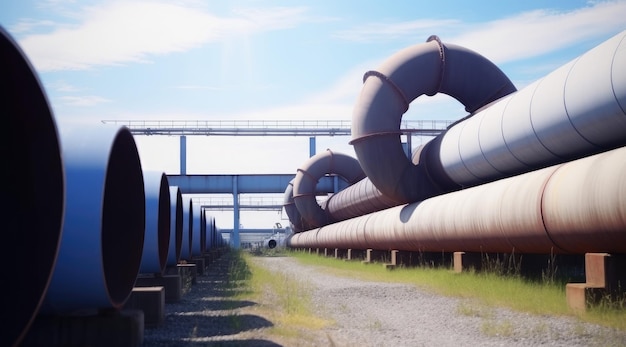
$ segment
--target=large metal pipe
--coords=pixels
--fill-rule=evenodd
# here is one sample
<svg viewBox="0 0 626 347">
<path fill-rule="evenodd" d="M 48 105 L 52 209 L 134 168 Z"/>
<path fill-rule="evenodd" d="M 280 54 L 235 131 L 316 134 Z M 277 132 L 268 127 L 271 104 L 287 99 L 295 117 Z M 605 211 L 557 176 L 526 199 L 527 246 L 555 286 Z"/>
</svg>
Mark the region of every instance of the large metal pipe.
<svg viewBox="0 0 626 347">
<path fill-rule="evenodd" d="M 204 221 L 205 219 L 206 239 L 205 249 L 209 250 L 217 246 L 217 237 L 216 228 L 215 217 L 209 214 L 210 213 L 209 209 L 204 211 L 205 216 Z"/>
<path fill-rule="evenodd" d="M 143 173 L 145 197 L 145 231 L 142 255 L 140 269 L 140 273 L 162 274 L 165 269 L 169 247 L 170 235 L 171 218 L 170 203 L 170 193 L 169 186 L 166 174 L 163 172 L 148 170 L 144 170 Z"/>
<path fill-rule="evenodd" d="M 362 169 L 356 159 L 348 155 L 328 150 L 317 154 L 309 158 L 298 170 L 293 182 L 293 199 L 297 209 L 300 214 L 308 223 L 312 227 L 318 227 L 332 222 L 329 215 L 323 210 L 317 201 L 316 196 L 316 187 L 319 179 L 328 174 L 331 174 L 342 177 L 349 185 L 354 184 L 365 177 Z"/>
<path fill-rule="evenodd" d="M 170 192 L 170 238 L 167 262 L 167 266 L 176 266 L 180 260 L 183 241 L 183 209 L 182 194 L 178 186 L 170 186 L 169 190 Z"/>
<path fill-rule="evenodd" d="M 386 196 L 377 188 L 373 184 L 367 176 L 359 181 L 334 194 L 331 195 L 320 203 L 321 210 L 312 206 L 312 201 L 304 207 L 308 213 L 325 214 L 317 220 L 325 221 L 324 225 L 348 219 L 399 205 L 400 203 Z M 294 209 L 292 195 L 287 195 L 284 206 L 292 226 L 299 223 L 299 220 L 294 218 L 304 218 L 297 207 L 295 212 L 290 209 Z M 422 145 L 413 150 L 412 162 L 417 165 L 419 162 L 419 156 L 424 146 Z M 311 222 L 305 230 L 312 229 Z M 331 168 L 327 174 L 335 174 Z M 321 160 L 325 160 L 325 157 L 317 157 Z M 318 159 L 313 157 L 307 161 Z M 303 231 L 301 228 L 295 232 Z M 291 189 L 285 192 L 291 193 Z"/>
<path fill-rule="evenodd" d="M 3 305 L 0 316 L 3 323 L 0 346 L 12 346 L 20 343 L 38 311 L 48 287 L 57 257 L 62 230 L 65 201 L 65 183 L 59 138 L 54 117 L 43 88 L 36 73 L 27 57 L 8 32 L 0 25 L 0 113 L 4 115 L 6 130 L 3 135 L 0 155 L 3 159 L 3 186 L 1 195 L 4 206 L 0 210 L 5 248 L 2 253 L 3 275 L 10 284 L 3 287 Z M 45 208 L 40 208 L 42 198 L 46 201 Z M 10 265 L 19 259 L 20 266 Z"/>
<path fill-rule="evenodd" d="M 471 186 L 604 151 L 626 144 L 626 30 L 613 37 L 520 91 L 503 98 L 466 121 L 454 126 L 443 136 L 439 156 L 446 174 L 456 183 L 463 186 Z"/>
<path fill-rule="evenodd" d="M 287 186 L 284 193 L 283 198 L 283 207 L 287 215 L 291 225 L 291 227 L 294 232 L 298 232 L 312 229 L 308 222 L 304 219 L 298 210 L 295 204 L 293 196 L 293 184 L 295 179 L 292 179 Z"/>
<path fill-rule="evenodd" d="M 145 197 L 143 177 L 139 156 L 133 136 L 128 128 L 107 125 L 72 127 L 61 122 L 59 127 L 66 178 L 66 204 L 63 231 L 56 263 L 50 285 L 41 308 L 41 314 L 59 314 L 106 309 L 121 309 L 131 292 L 139 271 L 145 232 Z"/>
<path fill-rule="evenodd" d="M 182 194 L 182 210 L 183 220 L 182 227 L 183 231 L 182 240 L 181 255 L 181 259 L 186 260 L 192 260 L 192 233 L 193 217 L 191 213 L 193 204 L 192 197 L 188 194 Z"/>
<path fill-rule="evenodd" d="M 515 87 L 501 70 L 491 62 L 475 52 L 455 45 L 441 43 L 437 36 L 431 36 L 426 43 L 413 46 L 400 51 L 383 63 L 377 71 L 371 71 L 365 74 L 363 87 L 352 116 L 352 141 L 357 157 L 366 175 L 382 193 L 400 203 L 423 200 L 425 198 L 460 188 L 456 183 L 448 178 L 437 158 L 430 153 L 437 153 L 441 141 L 435 140 L 430 142 L 422 154 L 423 165 L 413 165 L 403 150 L 400 138 L 400 129 L 401 117 L 408 109 L 410 103 L 422 94 L 431 95 L 442 93 L 452 96 L 463 104 L 468 112 L 473 113 L 483 106 L 515 91 Z"/>
<path fill-rule="evenodd" d="M 192 257 L 200 256 L 204 253 L 205 249 L 205 240 L 202 234 L 201 204 L 196 202 L 192 201 L 190 209 L 191 222 L 190 226 L 192 235 L 191 237 Z"/>
<path fill-rule="evenodd" d="M 433 197 L 423 201 L 395 207 L 293 235 L 288 242 L 290 247 L 344 248 L 441 252 L 467 251 L 476 252 L 581 254 L 591 252 L 626 253 L 626 146 L 580 159 L 454 192 Z"/>
</svg>

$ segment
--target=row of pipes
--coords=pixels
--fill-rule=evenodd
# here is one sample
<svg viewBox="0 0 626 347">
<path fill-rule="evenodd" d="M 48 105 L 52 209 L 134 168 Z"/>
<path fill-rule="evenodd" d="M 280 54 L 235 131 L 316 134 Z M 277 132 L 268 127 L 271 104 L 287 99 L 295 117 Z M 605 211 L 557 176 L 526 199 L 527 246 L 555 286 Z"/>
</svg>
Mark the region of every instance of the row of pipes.
<svg viewBox="0 0 626 347">
<path fill-rule="evenodd" d="M 461 251 L 548 254 L 552 253 L 581 254 L 588 252 L 626 253 L 626 66 L 626 31 L 623 31 L 537 81 L 518 91 L 500 69 L 477 53 L 455 45 L 442 43 L 436 36 L 393 55 L 376 70 L 365 73 L 363 86 L 352 116 L 352 143 L 357 158 L 328 150 L 311 157 L 300 167 L 284 193 L 284 207 L 295 232 L 287 244 L 294 248 L 340 248 L 445 252 Z M 438 93 L 448 94 L 464 105 L 468 115 L 414 151 L 411 159 L 406 155 L 401 144 L 400 122 L 410 103 L 421 95 L 431 96 Z M 347 188 L 318 201 L 314 186 L 323 175 L 338 176 L 348 183 Z"/>
<path fill-rule="evenodd" d="M 0 91 L 0 107 L 8 122 L 1 149 L 5 164 L 2 196 L 6 206 L 0 210 L 6 249 L 2 253 L 5 275 L 12 284 L 4 286 L 2 320 L 4 328 L 0 338 L 1 346 L 18 345 L 24 338 L 37 315 L 79 314 L 121 309 L 128 299 L 139 274 L 161 275 L 167 267 L 203 254 L 209 249 L 225 245 L 209 211 L 175 186 L 169 185 L 167 177 L 163 172 L 143 170 L 134 139 L 128 128 L 117 126 L 73 126 L 55 120 L 43 88 L 27 57 L 7 31 L 0 27 Z"/>
</svg>

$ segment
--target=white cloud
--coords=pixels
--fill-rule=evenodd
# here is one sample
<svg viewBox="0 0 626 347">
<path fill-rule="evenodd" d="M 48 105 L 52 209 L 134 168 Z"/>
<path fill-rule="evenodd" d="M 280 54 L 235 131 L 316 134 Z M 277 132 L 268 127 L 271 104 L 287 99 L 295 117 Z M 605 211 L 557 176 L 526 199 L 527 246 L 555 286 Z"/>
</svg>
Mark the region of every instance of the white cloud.
<svg viewBox="0 0 626 347">
<path fill-rule="evenodd" d="M 39 71 L 88 69 L 96 65 L 117 65 L 132 62 L 147 62 L 154 55 L 185 51 L 209 42 L 214 42 L 238 35 L 291 27 L 303 20 L 304 8 L 287 8 L 269 9 L 262 11 L 242 10 L 243 17 L 223 18 L 215 16 L 201 8 L 155 1 L 114 1 L 95 6 L 83 7 L 78 19 L 80 24 L 71 26 L 58 24 L 51 33 L 26 36 L 19 40 L 20 44 Z"/>
<path fill-rule="evenodd" d="M 604 41 L 624 29 L 624 18 L 626 18 L 626 1 L 616 1 L 614 2 L 601 2 L 595 3 L 590 6 L 567 12 L 558 12 L 546 10 L 538 10 L 499 20 L 488 22 L 475 27 L 461 35 L 448 39 L 443 42 L 453 42 L 481 53 L 496 63 L 525 59 L 559 50 L 577 43 L 592 40 L 600 40 Z"/>
<path fill-rule="evenodd" d="M 467 23 L 456 19 L 438 20 L 422 19 L 411 21 L 388 23 L 372 23 L 336 33 L 335 37 L 358 42 L 378 42 L 404 38 L 411 39 L 417 37 L 425 39 L 435 32 L 444 43 L 454 43 L 478 52 L 497 63 L 524 59 L 559 50 L 582 41 L 606 39 L 624 29 L 624 18 L 626 18 L 626 1 L 590 1 L 588 6 L 566 12 L 559 12 L 547 9 L 541 9 L 483 23 Z"/>
<path fill-rule="evenodd" d="M 65 106 L 89 107 L 101 104 L 110 102 L 111 100 L 102 97 L 96 96 L 89 95 L 85 96 L 63 96 L 56 98 L 59 100 L 59 104 Z"/>
<path fill-rule="evenodd" d="M 81 89 L 71 84 L 64 80 L 56 80 L 58 81 L 48 83 L 47 82 L 46 87 L 57 92 L 67 93 L 78 92 L 81 90 Z"/>
<path fill-rule="evenodd" d="M 340 31 L 333 35 L 337 38 L 352 41 L 366 43 L 380 41 L 387 41 L 405 37 L 423 37 L 424 40 L 434 32 L 438 32 L 443 28 L 447 28 L 447 31 L 460 25 L 459 21 L 451 19 L 443 20 L 420 19 L 418 20 L 401 22 L 385 23 L 371 23 L 347 30 Z"/>
</svg>

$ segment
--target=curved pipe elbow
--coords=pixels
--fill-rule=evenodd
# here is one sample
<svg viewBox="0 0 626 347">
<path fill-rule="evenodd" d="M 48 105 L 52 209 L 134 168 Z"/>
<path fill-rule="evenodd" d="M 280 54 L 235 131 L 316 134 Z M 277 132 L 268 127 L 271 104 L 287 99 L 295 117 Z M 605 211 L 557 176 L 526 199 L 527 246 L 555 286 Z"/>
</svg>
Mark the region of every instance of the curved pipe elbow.
<svg viewBox="0 0 626 347">
<path fill-rule="evenodd" d="M 426 43 L 413 46 L 400 51 L 387 60 L 377 71 L 365 73 L 363 87 L 352 117 L 352 144 L 366 175 L 382 193 L 401 203 L 417 201 L 458 188 L 445 174 L 437 157 L 438 153 L 422 153 L 432 165 L 414 165 L 404 153 L 400 139 L 400 124 L 402 115 L 407 111 L 410 103 L 421 95 L 432 95 L 443 93 L 451 96 L 463 104 L 468 112 L 472 113 L 487 104 L 517 90 L 506 75 L 494 64 L 477 53 L 455 45 L 443 45 L 437 37 L 432 36 Z"/>
<path fill-rule="evenodd" d="M 319 179 L 328 174 L 338 175 L 344 179 L 351 185 L 365 177 L 360 165 L 358 161 L 354 158 L 345 154 L 332 152 L 331 150 L 327 150 L 312 157 L 299 169 L 293 182 L 293 199 L 298 211 L 301 215 L 311 226 L 316 227 L 328 224 L 332 221 L 329 216 L 318 203 L 316 199 L 316 187 Z"/>
</svg>

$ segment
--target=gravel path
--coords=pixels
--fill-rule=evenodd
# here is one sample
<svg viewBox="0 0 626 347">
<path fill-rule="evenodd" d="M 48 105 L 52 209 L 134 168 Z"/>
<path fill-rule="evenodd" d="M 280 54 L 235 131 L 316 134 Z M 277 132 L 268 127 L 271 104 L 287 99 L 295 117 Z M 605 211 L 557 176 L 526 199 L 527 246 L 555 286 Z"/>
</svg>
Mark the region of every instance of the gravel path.
<svg viewBox="0 0 626 347">
<path fill-rule="evenodd" d="M 487 308 L 469 300 L 445 297 L 425 292 L 411 285 L 372 282 L 343 278 L 324 273 L 318 267 L 301 265 L 296 259 L 285 257 L 255 257 L 254 261 L 263 267 L 301 282 L 310 288 L 316 315 L 336 322 L 322 331 L 307 332 L 306 339 L 295 340 L 268 334 L 266 329 L 274 324 L 255 313 L 254 307 L 263 303 L 232 301 L 219 289 L 228 255 L 212 265 L 208 275 L 198 277 L 198 281 L 178 304 L 166 304 L 166 321 L 163 327 L 145 330 L 144 346 L 382 346 L 620 346 L 626 346 L 626 333 L 584 323 L 568 318 L 529 315 L 504 309 Z M 231 315 L 237 315 L 240 323 L 233 327 Z"/>
</svg>

